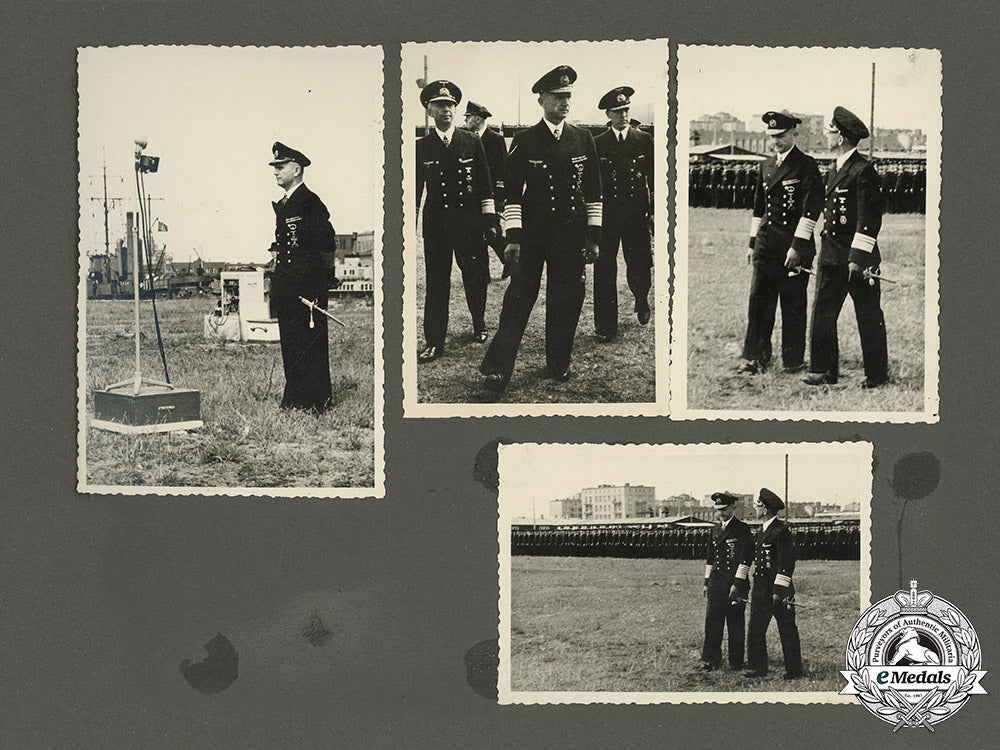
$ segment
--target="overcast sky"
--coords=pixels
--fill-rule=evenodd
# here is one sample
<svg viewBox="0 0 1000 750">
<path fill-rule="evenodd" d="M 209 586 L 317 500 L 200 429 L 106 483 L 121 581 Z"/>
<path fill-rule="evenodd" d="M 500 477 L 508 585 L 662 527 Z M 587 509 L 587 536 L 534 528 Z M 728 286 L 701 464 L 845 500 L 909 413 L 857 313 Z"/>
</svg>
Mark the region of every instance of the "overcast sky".
<svg viewBox="0 0 1000 750">
<path fill-rule="evenodd" d="M 706 114 L 728 112 L 745 121 L 772 109 L 829 116 L 837 105 L 846 107 L 870 125 L 872 63 L 876 64 L 875 125 L 881 128 L 918 128 L 928 132 L 940 130 L 941 67 L 939 54 L 931 50 L 719 47 L 680 45 L 678 59 L 678 95 L 683 123 Z"/>
<path fill-rule="evenodd" d="M 629 484 L 655 486 L 657 500 L 683 493 L 699 498 L 717 491 L 757 494 L 762 487 L 767 487 L 785 499 L 785 454 L 789 455 L 789 498 L 793 501 L 818 501 L 842 504 L 871 498 L 871 448 L 866 444 L 734 445 L 653 446 L 567 445 L 501 445 L 500 464 L 500 496 L 503 515 L 531 517 L 533 501 L 536 514 L 548 514 L 548 500 L 570 496 L 584 488 L 605 484 L 616 485 Z"/>
<path fill-rule="evenodd" d="M 541 120 L 541 110 L 530 87 L 546 73 L 560 64 L 569 65 L 579 74 L 572 93 L 569 120 L 602 125 L 607 117 L 597 106 L 601 97 L 614 87 L 627 85 L 637 90 L 632 99 L 633 116 L 666 98 L 668 53 L 667 40 L 617 42 L 488 42 L 403 44 L 402 49 L 402 90 L 407 124 L 423 124 L 423 110 L 416 81 L 424 77 L 423 60 L 426 53 L 428 64 L 427 80 L 447 79 L 459 86 L 464 96 L 457 111 L 464 114 L 466 102 L 471 99 L 487 107 L 492 113 L 491 124 L 518 123 L 518 103 L 522 124 L 533 124 Z"/>
<path fill-rule="evenodd" d="M 107 162 L 109 197 L 126 199 L 115 204 L 110 220 L 111 244 L 124 235 L 124 213 L 136 206 L 133 140 L 140 136 L 148 139 L 147 153 L 161 158 L 158 173 L 145 175 L 146 191 L 153 196 L 151 220 L 157 218 L 169 228 L 155 238 L 177 262 L 187 261 L 196 247 L 205 260 L 267 262 L 274 231 L 274 217 L 270 202 L 283 194 L 274 182 L 270 148 L 276 140 L 305 153 L 314 163 L 305 171 L 305 183 L 325 201 L 337 233 L 381 231 L 382 173 L 382 50 L 376 47 L 301 48 L 133 47 L 81 49 L 79 55 L 80 251 L 85 254 L 104 250 L 103 207 L 102 198 L 102 158 Z"/>
</svg>

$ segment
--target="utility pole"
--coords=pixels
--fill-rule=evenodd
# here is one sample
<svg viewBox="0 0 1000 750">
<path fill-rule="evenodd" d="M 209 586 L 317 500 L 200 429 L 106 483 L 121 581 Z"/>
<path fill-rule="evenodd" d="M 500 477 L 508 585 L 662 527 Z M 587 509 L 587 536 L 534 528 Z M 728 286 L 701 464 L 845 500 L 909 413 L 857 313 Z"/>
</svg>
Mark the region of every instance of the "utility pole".
<svg viewBox="0 0 1000 750">
<path fill-rule="evenodd" d="M 107 190 L 106 159 L 102 154 L 103 195 L 104 224 L 105 244 L 106 252 L 104 257 L 110 257 L 109 228 L 109 216 Z"/>
<path fill-rule="evenodd" d="M 789 472 L 788 467 L 789 458 L 787 452 L 785 455 L 785 486 L 784 491 L 785 501 L 785 521 L 787 522 L 789 513 L 789 509 L 791 501 L 788 494 L 788 476 Z"/>
<path fill-rule="evenodd" d="M 875 89 L 876 63 L 872 62 L 871 100 L 870 119 L 871 129 L 871 138 L 869 146 L 869 159 L 872 158 L 876 136 L 876 132 L 874 116 L 875 106 Z"/>
</svg>

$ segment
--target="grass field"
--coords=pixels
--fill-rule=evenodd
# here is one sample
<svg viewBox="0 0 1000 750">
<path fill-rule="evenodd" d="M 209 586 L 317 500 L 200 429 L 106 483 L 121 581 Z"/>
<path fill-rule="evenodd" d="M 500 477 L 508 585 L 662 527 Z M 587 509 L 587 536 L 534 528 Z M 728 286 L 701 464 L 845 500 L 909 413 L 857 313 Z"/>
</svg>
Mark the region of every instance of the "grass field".
<svg viewBox="0 0 1000 750">
<path fill-rule="evenodd" d="M 373 307 L 351 299 L 331 309 L 349 327 L 330 326 L 330 352 L 334 407 L 320 416 L 279 410 L 284 381 L 279 343 L 227 342 L 203 338 L 203 317 L 215 307 L 213 296 L 157 301 L 171 383 L 200 390 L 203 427 L 195 431 L 144 435 L 124 435 L 88 427 L 86 435 L 86 480 L 89 485 L 197 486 L 208 487 L 374 487 Z M 87 300 L 86 307 L 87 356 L 85 378 L 88 425 L 93 413 L 93 390 L 131 378 L 135 366 L 131 301 Z M 144 378 L 163 380 L 150 303 L 142 303 L 142 364 Z"/>
<path fill-rule="evenodd" d="M 882 285 L 882 306 L 886 319 L 891 386 L 868 392 L 858 388 L 864 377 L 859 338 L 851 299 L 847 298 L 839 320 L 841 379 L 836 386 L 809 387 L 801 382 L 802 375 L 782 374 L 780 364 L 780 305 L 773 340 L 777 366 L 758 376 L 737 375 L 736 371 L 745 333 L 751 270 L 745 261 L 749 211 L 691 208 L 689 215 L 689 266 L 687 400 L 689 409 L 817 411 L 920 411 L 924 409 L 924 304 L 924 215 L 887 214 L 879 236 L 883 274 L 901 283 Z M 816 281 L 812 278 L 808 288 L 810 324 Z"/>
<path fill-rule="evenodd" d="M 797 598 L 809 606 L 796 612 L 806 675 L 798 680 L 782 680 L 781 649 L 774 620 L 768 630 L 769 676 L 751 681 L 728 669 L 705 673 L 698 669 L 704 634 L 705 601 L 702 597 L 704 562 L 700 560 L 667 560 L 512 556 L 511 560 L 511 689 L 515 691 L 650 692 L 838 691 L 842 686 L 838 671 L 844 668 L 844 656 L 849 635 L 860 614 L 858 561 L 800 561 L 795 576 Z"/>
<path fill-rule="evenodd" d="M 512 378 L 503 400 L 512 403 L 650 403 L 655 401 L 655 337 L 656 311 L 647 327 L 639 326 L 633 311 L 633 298 L 625 279 L 625 264 L 619 251 L 618 262 L 619 294 L 619 327 L 617 340 L 608 344 L 598 343 L 593 334 L 593 266 L 587 266 L 587 291 L 575 338 L 571 367 L 574 377 L 561 384 L 547 377 L 544 346 L 545 276 L 522 341 Z M 453 267 L 446 355 L 433 363 L 417 366 L 418 401 L 422 403 L 476 403 L 493 401 L 495 397 L 481 388 L 478 367 L 488 345 L 474 342 L 471 317 L 466 304 L 460 272 L 456 263 Z M 486 324 L 492 334 L 496 332 L 507 281 L 500 281 L 502 266 L 491 251 L 491 282 L 487 294 Z M 424 271 L 422 241 L 418 239 L 417 261 L 417 338 L 423 346 Z M 652 289 L 648 300 L 654 306 L 654 294 Z"/>
</svg>

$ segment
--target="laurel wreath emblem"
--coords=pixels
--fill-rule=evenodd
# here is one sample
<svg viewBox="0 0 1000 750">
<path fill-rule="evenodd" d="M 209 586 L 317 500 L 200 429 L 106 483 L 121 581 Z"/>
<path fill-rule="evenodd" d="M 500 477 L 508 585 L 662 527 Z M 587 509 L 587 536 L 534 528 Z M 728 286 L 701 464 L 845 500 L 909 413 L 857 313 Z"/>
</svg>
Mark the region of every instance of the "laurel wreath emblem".
<svg viewBox="0 0 1000 750">
<path fill-rule="evenodd" d="M 865 658 L 869 645 L 878 629 L 890 616 L 880 608 L 871 609 L 858 623 L 850 637 L 846 657 L 846 662 L 852 683 L 863 703 L 881 716 L 898 718 L 910 725 L 918 725 L 927 720 L 928 716 L 943 717 L 951 714 L 964 703 L 976 682 L 974 671 L 981 665 L 981 650 L 970 624 L 954 609 L 945 607 L 937 617 L 952 630 L 960 648 L 960 667 L 956 680 L 945 689 L 935 691 L 919 709 L 910 715 L 915 707 L 895 690 L 880 691 L 867 673 L 859 671 L 866 665 Z"/>
</svg>

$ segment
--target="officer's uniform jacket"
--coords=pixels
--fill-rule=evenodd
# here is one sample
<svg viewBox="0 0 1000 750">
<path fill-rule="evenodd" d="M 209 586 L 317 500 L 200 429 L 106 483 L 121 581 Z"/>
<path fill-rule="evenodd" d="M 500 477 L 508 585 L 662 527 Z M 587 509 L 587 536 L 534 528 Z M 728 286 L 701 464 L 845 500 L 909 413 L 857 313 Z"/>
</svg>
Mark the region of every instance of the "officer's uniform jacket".
<svg viewBox="0 0 1000 750">
<path fill-rule="evenodd" d="M 437 132 L 432 132 L 418 140 L 416 146 L 416 201 L 418 209 L 425 189 L 427 194 L 423 216 L 425 230 L 446 212 L 468 214 L 473 222 L 476 214 L 495 214 L 492 188 L 485 150 L 479 138 L 455 127 L 451 143 L 446 147 Z M 482 228 L 477 224 L 475 228 L 477 232 Z"/>
<path fill-rule="evenodd" d="M 556 139 L 545 122 L 540 122 L 514 136 L 507 159 L 504 183 L 506 200 L 504 213 L 505 227 L 510 241 L 520 243 L 525 235 L 545 233 L 562 228 L 600 228 L 602 221 L 602 189 L 599 163 L 594 139 L 589 131 L 564 122 L 560 139 Z"/>
<path fill-rule="evenodd" d="M 748 524 L 734 516 L 724 528 L 722 523 L 717 523 L 711 528 L 705 574 L 706 582 L 711 581 L 720 583 L 727 587 L 732 585 L 738 580 L 746 582 L 754 554 L 753 534 Z"/>
<path fill-rule="evenodd" d="M 654 157 L 653 139 L 649 134 L 629 126 L 624 142 L 618 141 L 617 132 L 610 128 L 594 139 L 600 161 L 603 204 L 603 215 L 605 223 L 621 217 L 647 216 L 651 211 L 654 187 L 653 171 Z"/>
<path fill-rule="evenodd" d="M 270 286 L 270 298 L 301 296 L 313 300 L 326 295 L 330 286 L 336 248 L 336 237 L 329 212 L 319 197 L 301 183 L 284 202 L 273 202 L 276 223 L 273 249 L 277 253 Z"/>
<path fill-rule="evenodd" d="M 757 531 L 754 538 L 755 545 L 754 560 L 754 582 L 762 582 L 776 586 L 789 588 L 792 584 L 792 577 L 795 568 L 796 556 L 795 546 L 791 531 L 787 524 L 776 517 L 764 531 L 763 524 Z"/>
<path fill-rule="evenodd" d="M 484 148 L 493 187 L 494 206 L 497 212 L 502 212 L 504 207 L 504 180 L 505 162 L 507 154 L 507 146 L 503 136 L 485 125 L 478 137 L 481 141 Z"/>
<path fill-rule="evenodd" d="M 816 251 L 813 232 L 823 205 L 822 183 L 817 165 L 814 159 L 794 146 L 788 151 L 779 167 L 775 155 L 765 159 L 758 171 L 750 233 L 755 238 L 754 261 L 770 260 L 771 264 L 783 265 L 788 248 L 793 248 L 801 255 L 801 266 L 811 267 Z"/>
<path fill-rule="evenodd" d="M 880 179 L 872 164 L 855 150 L 838 171 L 835 165 L 828 176 L 825 193 L 824 220 L 820 263 L 824 266 L 846 266 L 850 261 L 865 267 L 878 265 L 880 258 L 877 237 L 882 221 L 883 204 Z"/>
</svg>

